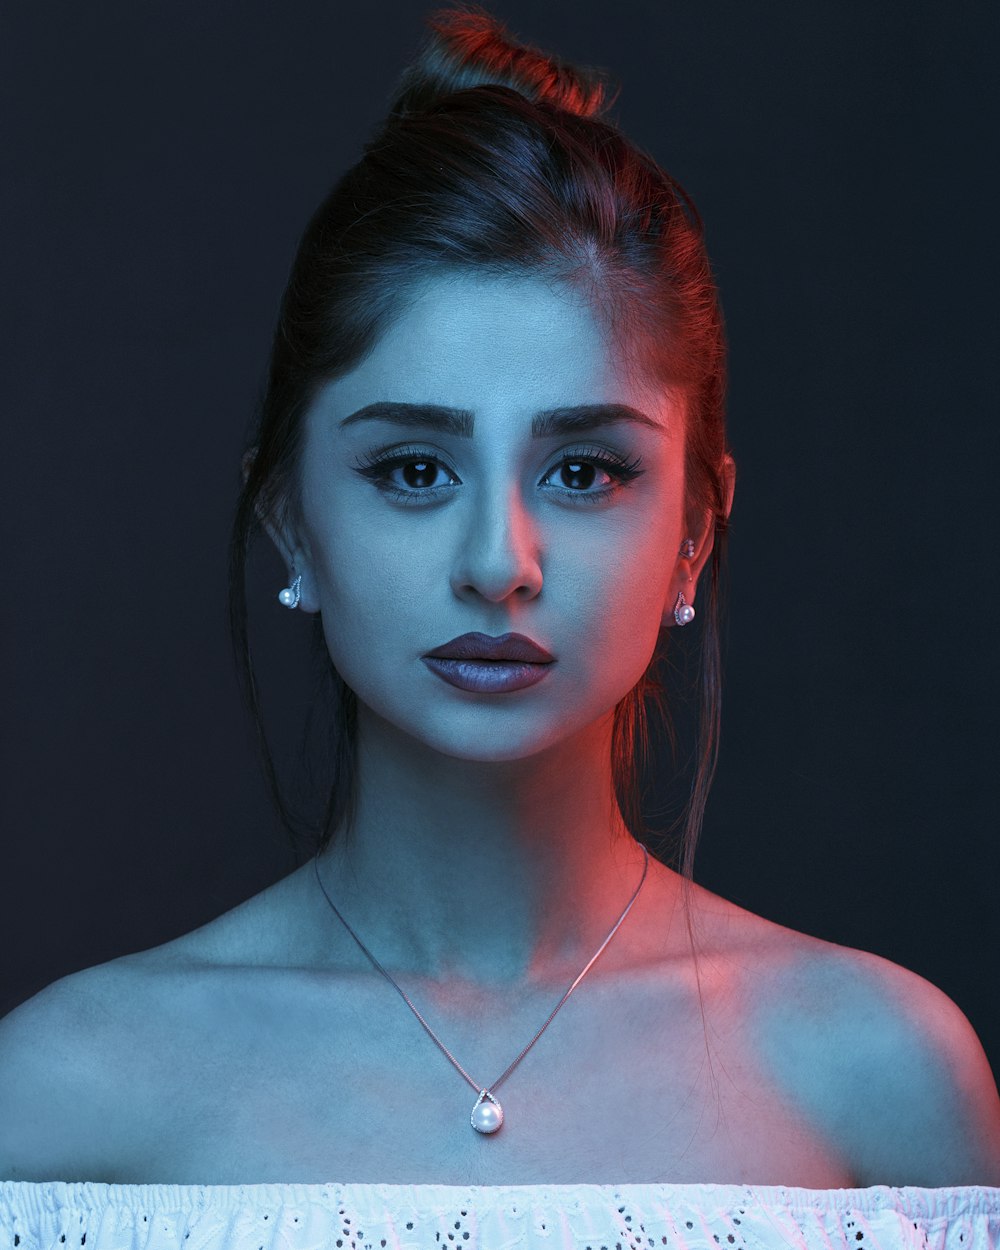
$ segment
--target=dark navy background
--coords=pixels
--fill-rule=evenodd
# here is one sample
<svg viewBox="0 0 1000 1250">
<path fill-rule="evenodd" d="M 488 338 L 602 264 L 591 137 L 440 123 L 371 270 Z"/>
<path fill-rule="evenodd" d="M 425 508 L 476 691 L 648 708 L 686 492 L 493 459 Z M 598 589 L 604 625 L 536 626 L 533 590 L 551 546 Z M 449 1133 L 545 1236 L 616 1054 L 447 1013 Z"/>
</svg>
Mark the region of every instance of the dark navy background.
<svg viewBox="0 0 1000 1250">
<path fill-rule="evenodd" d="M 740 469 L 731 535 L 730 617 L 721 763 L 699 855 L 699 879 L 711 889 L 785 925 L 895 960 L 939 985 L 968 1014 L 997 1070 L 997 686 L 995 304 L 992 100 L 992 5 L 813 0 L 618 2 L 497 0 L 492 9 L 518 34 L 572 60 L 606 66 L 624 86 L 615 115 L 691 191 L 705 218 L 732 341 L 731 439 Z M 4 768 L 0 1012 L 69 971 L 165 941 L 230 908 L 294 867 L 275 828 L 233 675 L 225 628 L 226 544 L 244 434 L 258 393 L 279 296 L 300 230 L 324 191 L 355 157 L 420 35 L 423 3 L 104 3 L 93 7 L 43 1 L 6 7 L 0 85 L 13 130 L 3 181 Z M 299 667 L 283 654 L 305 642 L 307 625 L 275 604 L 284 568 L 262 549 L 251 584 L 273 723 L 294 722 L 306 697 Z"/>
</svg>

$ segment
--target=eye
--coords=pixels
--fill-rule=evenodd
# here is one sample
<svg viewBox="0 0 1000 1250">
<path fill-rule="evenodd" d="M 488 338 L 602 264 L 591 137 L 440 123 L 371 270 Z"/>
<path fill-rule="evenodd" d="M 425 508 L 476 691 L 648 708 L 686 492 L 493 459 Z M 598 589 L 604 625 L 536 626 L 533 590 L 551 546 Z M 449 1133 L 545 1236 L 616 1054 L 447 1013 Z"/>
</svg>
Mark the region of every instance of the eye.
<svg viewBox="0 0 1000 1250">
<path fill-rule="evenodd" d="M 595 452 L 590 455 L 565 456 L 556 466 L 547 473 L 542 481 L 546 481 L 558 474 L 561 478 L 555 485 L 570 492 L 576 502 L 587 502 L 598 501 L 615 493 L 620 487 L 636 477 L 635 464 L 630 465 L 616 457 Z M 602 474 L 610 479 L 611 486 L 602 486 L 600 490 L 587 490 Z"/>
<path fill-rule="evenodd" d="M 429 498 L 439 498 L 441 491 L 448 488 L 443 479 L 449 476 L 453 484 L 457 484 L 459 479 L 445 469 L 440 459 L 416 448 L 402 448 L 383 454 L 371 450 L 353 466 L 356 472 L 370 480 L 382 492 L 404 503 L 424 503 Z M 394 481 L 392 476 L 397 469 L 401 471 L 398 479 Z"/>
<path fill-rule="evenodd" d="M 371 450 L 353 466 L 356 472 L 370 480 L 383 493 L 400 502 L 419 505 L 437 500 L 461 482 L 438 457 L 417 448 L 403 448 L 384 453 Z M 643 474 L 640 457 L 629 461 L 606 449 L 588 448 L 574 454 L 567 454 L 543 476 L 541 484 L 556 492 L 571 504 L 602 502 Z M 598 489 L 590 489 L 602 476 L 608 481 Z M 553 485 L 549 479 L 559 478 Z"/>
</svg>

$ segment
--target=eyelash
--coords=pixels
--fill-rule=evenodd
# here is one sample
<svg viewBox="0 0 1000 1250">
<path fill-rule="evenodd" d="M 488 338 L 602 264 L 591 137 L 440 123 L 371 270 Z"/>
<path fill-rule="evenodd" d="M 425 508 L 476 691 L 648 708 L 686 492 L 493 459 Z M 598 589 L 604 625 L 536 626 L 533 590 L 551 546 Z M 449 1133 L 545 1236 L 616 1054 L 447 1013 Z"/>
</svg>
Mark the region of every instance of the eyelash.
<svg viewBox="0 0 1000 1250">
<path fill-rule="evenodd" d="M 451 473 L 439 458 L 409 447 L 382 454 L 372 449 L 354 467 L 357 472 L 372 481 L 379 490 L 394 499 L 407 504 L 417 504 L 424 497 L 436 497 L 440 491 L 450 489 L 446 486 L 404 490 L 394 486 L 388 480 L 393 469 L 414 461 L 435 464 Z M 544 476 L 549 477 L 567 464 L 589 463 L 599 465 L 616 479 L 614 484 L 597 491 L 574 491 L 563 487 L 559 493 L 570 496 L 574 503 L 599 503 L 628 485 L 645 472 L 641 467 L 641 457 L 627 460 L 599 448 L 589 448 L 577 454 L 566 455 Z"/>
</svg>

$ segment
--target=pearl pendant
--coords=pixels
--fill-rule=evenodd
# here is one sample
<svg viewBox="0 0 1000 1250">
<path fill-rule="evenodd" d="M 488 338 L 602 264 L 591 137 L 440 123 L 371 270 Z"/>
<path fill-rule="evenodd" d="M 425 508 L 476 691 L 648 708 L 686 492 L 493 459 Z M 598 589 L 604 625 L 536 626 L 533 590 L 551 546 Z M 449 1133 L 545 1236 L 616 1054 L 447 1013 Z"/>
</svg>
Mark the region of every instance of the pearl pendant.
<svg viewBox="0 0 1000 1250">
<path fill-rule="evenodd" d="M 471 1124 L 476 1131 L 482 1134 L 492 1134 L 499 1130 L 504 1120 L 503 1109 L 494 1096 L 484 1089 L 480 1093 L 471 1115 Z"/>
<path fill-rule="evenodd" d="M 290 587 L 285 588 L 280 591 L 277 597 L 280 603 L 284 606 L 291 609 L 297 608 L 300 598 L 301 575 L 297 575 L 292 583 Z"/>
<path fill-rule="evenodd" d="M 682 626 L 689 624 L 695 617 L 695 610 L 693 606 L 686 603 L 683 593 L 679 593 L 673 610 L 673 614 L 677 625 Z"/>
</svg>

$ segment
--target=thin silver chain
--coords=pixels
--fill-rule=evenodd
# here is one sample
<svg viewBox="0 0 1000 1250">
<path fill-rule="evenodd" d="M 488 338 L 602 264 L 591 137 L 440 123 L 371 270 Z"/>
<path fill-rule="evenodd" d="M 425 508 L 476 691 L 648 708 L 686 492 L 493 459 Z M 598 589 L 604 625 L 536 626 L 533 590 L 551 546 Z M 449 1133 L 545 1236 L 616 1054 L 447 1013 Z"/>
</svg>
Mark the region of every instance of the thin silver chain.
<svg viewBox="0 0 1000 1250">
<path fill-rule="evenodd" d="M 491 1086 L 484 1087 L 489 1091 L 495 1091 L 513 1071 L 539 1039 L 570 996 L 608 945 L 636 901 L 646 878 L 649 856 L 644 845 L 644 865 L 639 883 L 625 908 L 601 945 L 563 995 L 541 1027 L 513 1061 Z M 436 1035 L 408 996 L 364 944 L 334 904 L 320 878 L 317 854 L 313 859 L 316 878 L 327 901 L 348 932 L 373 965 L 390 983 L 403 999 L 432 1040 L 474 1090 L 480 1092 L 485 1088 L 473 1079 Z"/>
</svg>

